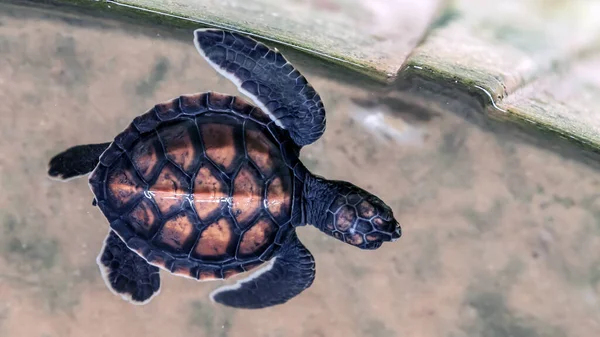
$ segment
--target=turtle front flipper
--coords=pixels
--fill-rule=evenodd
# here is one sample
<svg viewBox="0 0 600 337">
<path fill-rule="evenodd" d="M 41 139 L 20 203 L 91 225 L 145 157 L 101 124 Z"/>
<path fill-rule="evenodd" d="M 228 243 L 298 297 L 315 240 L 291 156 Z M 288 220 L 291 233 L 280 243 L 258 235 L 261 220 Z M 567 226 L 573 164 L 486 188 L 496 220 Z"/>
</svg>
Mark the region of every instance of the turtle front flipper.
<svg viewBox="0 0 600 337">
<path fill-rule="evenodd" d="M 105 240 L 103 249 L 97 259 L 97 263 L 100 269 L 103 278 L 107 286 L 113 293 L 134 304 L 142 305 L 147 303 L 160 292 L 160 277 L 158 268 L 149 264 L 141 257 L 136 253 L 128 248 L 124 242 L 111 230 Z"/>
<path fill-rule="evenodd" d="M 79 145 L 70 148 L 54 156 L 50 161 L 48 167 L 48 176 L 61 180 L 66 180 L 89 173 L 98 165 L 100 155 L 107 149 L 111 142 L 106 143 Z"/>
<path fill-rule="evenodd" d="M 294 231 L 281 248 L 278 254 L 269 263 L 258 270 L 245 279 L 239 281 L 235 284 L 221 287 L 214 291 L 210 296 L 213 301 L 225 305 L 238 308 L 257 309 L 282 304 L 301 293 L 311 285 L 315 277 L 315 264 L 313 256 L 300 242 Z"/>
<path fill-rule="evenodd" d="M 236 84 L 241 92 L 249 97 L 281 127 L 288 130 L 295 143 L 300 146 L 307 145 L 317 140 L 324 133 L 326 122 L 324 106 L 319 95 L 307 81 L 304 76 L 287 61 L 282 54 L 251 38 L 239 34 L 216 29 L 199 29 L 194 31 L 194 44 L 201 55 L 220 73 Z"/>
</svg>

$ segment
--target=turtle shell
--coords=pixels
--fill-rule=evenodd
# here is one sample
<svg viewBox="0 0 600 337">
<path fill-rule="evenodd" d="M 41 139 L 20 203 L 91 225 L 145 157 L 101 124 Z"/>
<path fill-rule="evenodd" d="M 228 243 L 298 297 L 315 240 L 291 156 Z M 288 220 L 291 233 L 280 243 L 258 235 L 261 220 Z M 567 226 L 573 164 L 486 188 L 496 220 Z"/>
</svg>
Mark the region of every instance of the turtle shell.
<svg viewBox="0 0 600 337">
<path fill-rule="evenodd" d="M 201 280 L 226 278 L 257 266 L 271 258 L 294 225 L 299 223 L 301 215 L 299 204 L 304 172 L 298 158 L 299 148 L 294 144 L 286 131 L 276 126 L 262 110 L 237 97 L 210 92 L 180 97 L 169 102 L 157 105 L 146 113 L 134 119 L 130 126 L 117 136 L 107 150 L 101 155 L 99 164 L 90 176 L 89 182 L 100 209 L 110 222 L 111 227 L 129 247 L 152 264 L 176 274 Z"/>
</svg>

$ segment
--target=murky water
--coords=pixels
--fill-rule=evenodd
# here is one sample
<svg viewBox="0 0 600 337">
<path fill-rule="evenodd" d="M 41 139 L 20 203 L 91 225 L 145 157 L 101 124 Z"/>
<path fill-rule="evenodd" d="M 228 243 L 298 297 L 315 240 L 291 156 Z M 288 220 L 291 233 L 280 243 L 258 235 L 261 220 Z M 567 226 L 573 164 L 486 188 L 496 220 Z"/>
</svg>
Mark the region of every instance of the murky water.
<svg viewBox="0 0 600 337">
<path fill-rule="evenodd" d="M 374 192 L 391 205 L 405 232 L 402 238 L 375 251 L 361 251 L 327 236 L 313 228 L 301 228 L 298 234 L 316 258 L 318 275 L 312 287 L 285 305 L 257 311 L 239 311 L 212 304 L 206 296 L 219 284 L 196 282 L 162 273 L 163 285 L 161 294 L 144 307 L 130 305 L 107 290 L 94 261 L 109 227 L 99 210 L 91 205 L 92 197 L 85 178 L 61 183 L 46 178 L 46 163 L 52 155 L 74 144 L 109 141 L 136 116 L 155 104 L 183 94 L 210 90 L 237 94 L 236 88 L 199 58 L 190 40 L 164 38 L 162 30 L 147 30 L 110 21 L 0 6 L 0 14 L 0 284 L 0 336 L 430 336 L 599 336 L 600 330 L 600 172 L 592 167 L 504 135 L 487 131 L 444 110 L 420 110 L 390 99 L 378 100 L 366 90 L 335 81 L 336 73 L 327 76 L 307 66 L 300 68 L 322 96 L 328 112 L 328 130 L 322 139 L 302 151 L 302 158 L 310 169 L 329 178 L 349 180 Z"/>
</svg>

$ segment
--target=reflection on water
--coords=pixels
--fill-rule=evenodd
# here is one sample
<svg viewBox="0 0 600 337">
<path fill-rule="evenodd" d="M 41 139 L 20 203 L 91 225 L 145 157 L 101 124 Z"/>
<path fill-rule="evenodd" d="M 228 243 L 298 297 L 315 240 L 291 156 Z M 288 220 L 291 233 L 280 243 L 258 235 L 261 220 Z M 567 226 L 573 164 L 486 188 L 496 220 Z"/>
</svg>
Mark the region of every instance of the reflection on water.
<svg viewBox="0 0 600 337">
<path fill-rule="evenodd" d="M 259 311 L 239 311 L 211 304 L 206 295 L 218 285 L 197 282 L 163 274 L 162 294 L 144 307 L 132 306 L 106 290 L 94 261 L 109 227 L 98 209 L 91 206 L 92 197 L 85 178 L 61 184 L 46 177 L 46 163 L 52 155 L 71 145 L 108 141 L 135 118 L 156 103 L 187 93 L 211 90 L 235 94 L 237 89 L 200 59 L 190 40 L 164 38 L 160 29 L 144 30 L 114 22 L 85 18 L 76 25 L 62 15 L 2 6 L 0 10 L 0 181 L 0 231 L 0 335 L 7 336 L 347 336 L 593 336 L 600 332 L 600 173 L 591 166 L 470 121 L 441 109 L 424 110 L 401 102 L 393 93 L 381 98 L 367 90 L 336 81 L 335 72 L 327 75 L 302 63 L 304 73 L 320 93 L 328 110 L 328 128 L 323 138 L 303 150 L 302 159 L 311 170 L 330 179 L 345 179 L 374 192 L 391 205 L 405 232 L 401 240 L 374 251 L 362 251 L 326 236 L 313 228 L 300 228 L 300 236 L 317 260 L 317 277 L 312 288 L 285 305 Z"/>
</svg>

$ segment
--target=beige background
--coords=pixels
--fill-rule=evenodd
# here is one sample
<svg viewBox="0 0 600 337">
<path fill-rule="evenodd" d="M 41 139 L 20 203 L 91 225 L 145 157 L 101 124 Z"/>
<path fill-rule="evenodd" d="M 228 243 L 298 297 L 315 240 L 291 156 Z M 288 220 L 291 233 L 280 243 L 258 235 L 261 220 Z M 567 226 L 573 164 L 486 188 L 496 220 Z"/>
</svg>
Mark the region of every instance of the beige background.
<svg viewBox="0 0 600 337">
<path fill-rule="evenodd" d="M 196 53 L 190 40 L 165 38 L 160 30 L 145 30 L 113 22 L 0 6 L 0 326 L 0 336 L 378 336 L 594 336 L 600 334 L 600 179 L 599 170 L 518 141 L 511 135 L 493 132 L 444 111 L 418 109 L 392 98 L 378 100 L 366 90 L 338 83 L 335 72 L 323 77 L 308 66 L 301 69 L 323 97 L 328 113 L 328 130 L 322 139 L 302 151 L 302 158 L 310 169 L 329 178 L 349 180 L 376 193 L 392 206 L 405 232 L 399 241 L 372 252 L 362 251 L 327 237 L 313 228 L 301 228 L 300 236 L 317 261 L 317 279 L 312 287 L 288 304 L 265 310 L 238 311 L 211 304 L 206 297 L 216 283 L 198 283 L 162 273 L 163 291 L 144 308 L 130 305 L 106 290 L 94 261 L 108 228 L 105 220 L 91 204 L 92 197 L 85 178 L 60 184 L 45 177 L 46 163 L 53 154 L 75 144 L 108 141 L 135 117 L 156 103 L 186 93 L 210 90 L 236 94 L 235 87 L 215 73 Z"/>
</svg>

